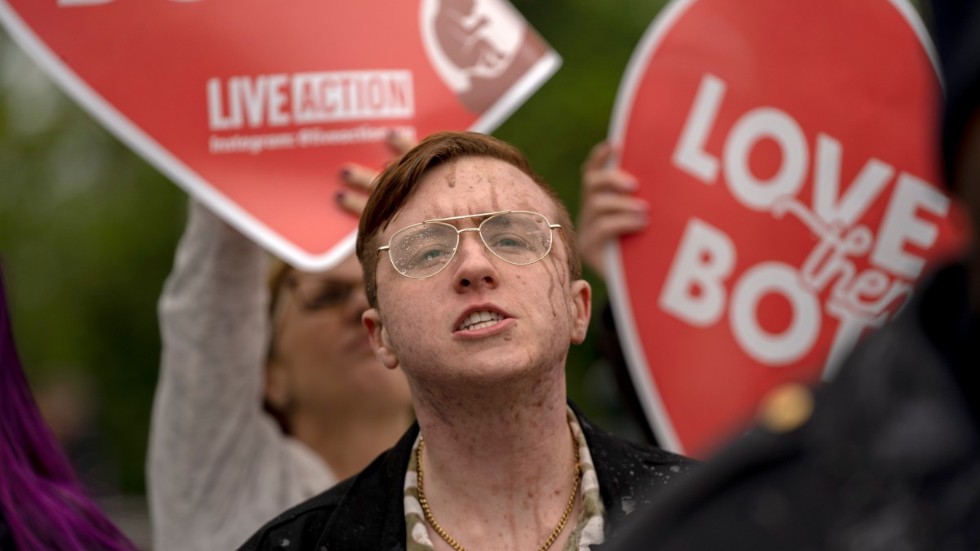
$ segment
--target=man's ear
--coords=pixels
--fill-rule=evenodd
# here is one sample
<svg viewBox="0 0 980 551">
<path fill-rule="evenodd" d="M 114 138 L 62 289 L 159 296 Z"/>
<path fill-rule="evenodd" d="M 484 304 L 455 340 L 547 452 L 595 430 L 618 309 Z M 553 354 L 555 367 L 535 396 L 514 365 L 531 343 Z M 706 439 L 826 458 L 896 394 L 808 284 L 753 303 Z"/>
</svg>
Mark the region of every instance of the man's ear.
<svg viewBox="0 0 980 551">
<path fill-rule="evenodd" d="M 368 332 L 369 340 L 371 345 L 374 350 L 376 355 L 385 367 L 393 369 L 399 366 L 399 361 L 394 351 L 391 346 L 386 328 L 385 328 L 379 312 L 376 308 L 371 308 L 362 313 L 362 323 Z"/>
<path fill-rule="evenodd" d="M 580 279 L 572 282 L 571 284 L 569 306 L 572 319 L 572 344 L 581 344 L 585 339 L 591 316 L 591 287 L 587 281 Z"/>
</svg>

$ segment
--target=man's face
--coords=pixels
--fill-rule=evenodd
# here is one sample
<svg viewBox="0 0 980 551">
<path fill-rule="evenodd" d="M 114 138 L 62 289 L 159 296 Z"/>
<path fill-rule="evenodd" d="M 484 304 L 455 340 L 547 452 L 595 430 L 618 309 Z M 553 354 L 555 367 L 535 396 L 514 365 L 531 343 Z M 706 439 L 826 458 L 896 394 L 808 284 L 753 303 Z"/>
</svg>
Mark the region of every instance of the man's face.
<svg viewBox="0 0 980 551">
<path fill-rule="evenodd" d="M 440 273 L 425 279 L 412 279 L 397 273 L 384 251 L 378 258 L 377 280 L 379 309 L 366 312 L 363 320 L 372 338 L 372 344 L 387 366 L 401 365 L 413 382 L 450 381 L 457 376 L 464 385 L 480 379 L 493 380 L 520 375 L 534 369 L 561 370 L 570 344 L 583 341 L 590 314 L 590 289 L 584 280 L 571 281 L 567 264 L 567 246 L 558 230 L 553 230 L 552 250 L 540 261 L 526 266 L 513 265 L 493 255 L 485 246 L 476 232 L 462 232 L 455 256 Z M 557 212 L 553 200 L 523 172 L 503 161 L 480 157 L 465 157 L 434 168 L 421 179 L 418 189 L 380 237 L 386 244 L 393 233 L 408 225 L 427 220 L 506 210 L 521 210 L 541 213 L 554 223 Z M 483 218 L 465 218 L 449 222 L 459 228 L 477 227 Z M 465 322 L 482 313 L 494 319 L 471 328 Z"/>
</svg>

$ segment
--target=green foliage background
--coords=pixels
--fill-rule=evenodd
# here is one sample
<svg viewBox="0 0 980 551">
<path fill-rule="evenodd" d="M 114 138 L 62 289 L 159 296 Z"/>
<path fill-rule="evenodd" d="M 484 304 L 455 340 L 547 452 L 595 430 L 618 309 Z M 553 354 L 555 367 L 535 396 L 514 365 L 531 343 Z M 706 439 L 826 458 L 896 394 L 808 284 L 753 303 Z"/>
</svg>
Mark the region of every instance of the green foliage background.
<svg viewBox="0 0 980 551">
<path fill-rule="evenodd" d="M 160 352 L 155 306 L 185 218 L 185 194 L 102 128 L 50 83 L 4 33 L 0 33 L 0 254 L 13 306 L 13 322 L 23 362 L 33 382 L 65 372 L 91 372 L 100 399 L 102 424 L 112 453 L 119 460 L 121 489 L 130 494 L 144 491 L 143 469 L 149 417 Z M 575 215 L 578 209 L 580 166 L 591 147 L 606 136 L 618 84 L 635 45 L 666 0 L 513 0 L 514 4 L 565 60 L 559 72 L 494 134 L 522 148 L 543 176 L 556 187 Z M 593 393 L 590 369 L 597 357 L 592 340 L 573 350 L 569 368 L 570 395 L 601 420 L 608 405 Z M 592 276 L 598 305 L 604 300 L 605 290 Z"/>
</svg>

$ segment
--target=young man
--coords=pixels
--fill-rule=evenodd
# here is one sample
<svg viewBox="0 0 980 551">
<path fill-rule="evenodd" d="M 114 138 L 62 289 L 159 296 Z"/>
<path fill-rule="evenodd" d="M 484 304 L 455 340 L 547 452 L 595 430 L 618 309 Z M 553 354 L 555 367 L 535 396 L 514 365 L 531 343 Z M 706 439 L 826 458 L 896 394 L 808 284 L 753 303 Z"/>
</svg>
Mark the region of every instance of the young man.
<svg viewBox="0 0 980 551">
<path fill-rule="evenodd" d="M 569 215 L 552 190 L 536 176 L 519 150 L 493 138 L 475 133 L 442 133 L 428 138 L 381 173 L 362 218 L 357 242 L 370 308 L 362 318 L 375 351 L 386 367 L 403 369 L 410 383 L 417 422 L 394 447 L 358 475 L 272 520 L 245 545 L 245 549 L 464 549 L 585 549 L 609 539 L 626 515 L 690 465 L 685 458 L 621 441 L 597 429 L 567 404 L 564 367 L 569 346 L 583 341 L 590 317 L 591 290 L 582 278 Z"/>
</svg>

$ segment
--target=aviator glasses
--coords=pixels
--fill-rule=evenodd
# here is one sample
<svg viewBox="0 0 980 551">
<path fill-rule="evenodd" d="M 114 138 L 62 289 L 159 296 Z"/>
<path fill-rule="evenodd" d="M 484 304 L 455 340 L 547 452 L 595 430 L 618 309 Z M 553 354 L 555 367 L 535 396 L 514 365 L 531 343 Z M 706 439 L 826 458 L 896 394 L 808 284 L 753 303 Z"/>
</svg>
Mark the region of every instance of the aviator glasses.
<svg viewBox="0 0 980 551">
<path fill-rule="evenodd" d="M 501 211 L 433 219 L 410 225 L 399 230 L 392 235 L 388 245 L 379 247 L 378 252 L 387 250 L 393 267 L 404 276 L 415 279 L 423 279 L 436 275 L 452 261 L 458 248 L 461 233 L 472 231 L 478 232 L 484 245 L 498 258 L 514 265 L 529 265 L 541 260 L 549 253 L 553 241 L 552 230 L 561 228 L 560 224 L 552 224 L 541 214 L 528 211 Z M 448 222 L 470 218 L 480 218 L 487 217 L 478 227 L 458 228 Z"/>
</svg>

